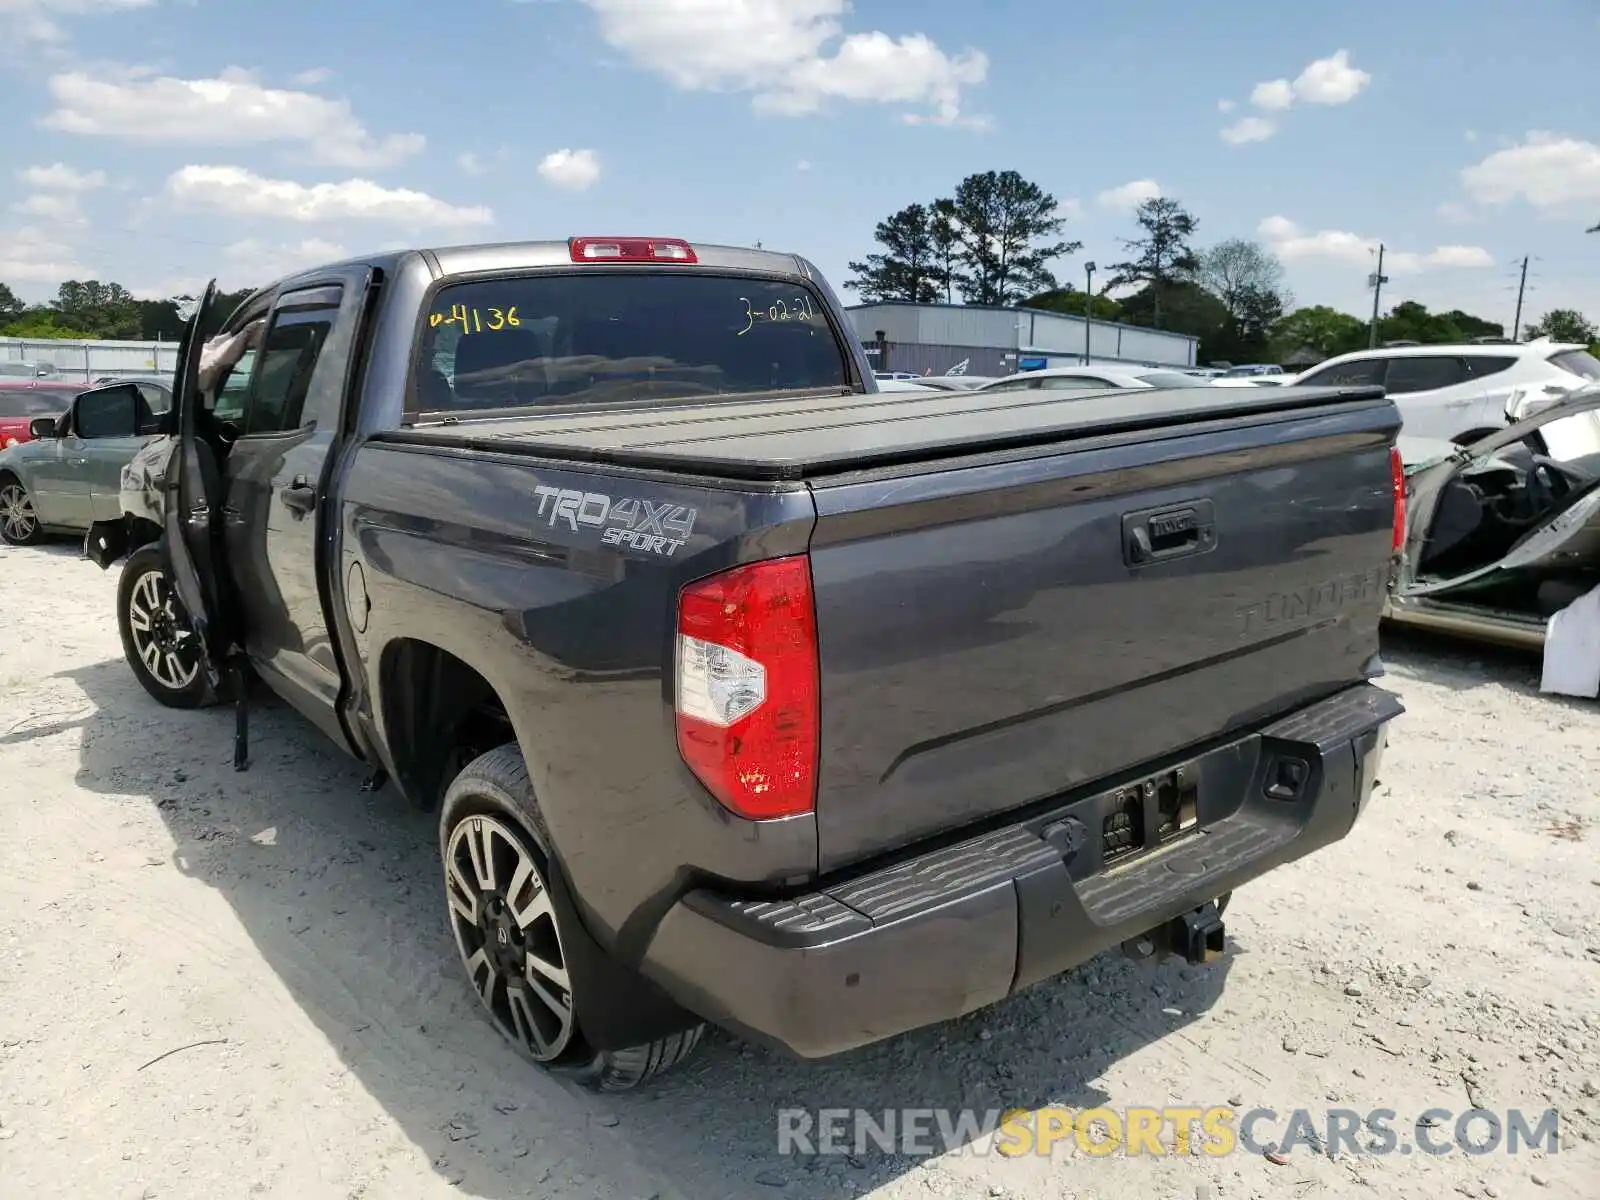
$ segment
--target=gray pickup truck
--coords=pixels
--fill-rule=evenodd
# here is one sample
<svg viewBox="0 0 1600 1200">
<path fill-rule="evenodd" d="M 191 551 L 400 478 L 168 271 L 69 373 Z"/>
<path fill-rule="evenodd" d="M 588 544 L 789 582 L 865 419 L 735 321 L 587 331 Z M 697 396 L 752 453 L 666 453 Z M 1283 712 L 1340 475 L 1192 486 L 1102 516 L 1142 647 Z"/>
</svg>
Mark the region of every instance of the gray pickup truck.
<svg viewBox="0 0 1600 1200">
<path fill-rule="evenodd" d="M 104 567 L 125 555 L 118 610 L 129 664 L 151 696 L 176 709 L 229 698 L 238 705 L 238 766 L 246 766 L 248 680 L 255 676 L 408 798 L 439 810 L 440 896 L 468 980 L 501 1033 L 530 1059 L 624 1088 L 685 1057 L 708 1021 L 807 1058 L 825 1056 L 981 1008 L 1109 949 L 1207 962 L 1224 951 L 1221 909 L 1236 886 L 1345 836 L 1369 798 L 1396 700 L 1379 686 L 1378 626 L 1403 524 L 1395 408 L 1379 389 L 1148 389 L 1135 393 L 881 394 L 835 295 L 809 262 L 790 255 L 648 238 L 575 240 L 398 252 L 300 273 L 252 295 L 224 325 L 224 336 L 263 323 L 245 375 L 201 386 L 194 333 L 184 344 L 171 426 L 124 473 L 124 518 L 91 531 L 89 551 Z"/>
</svg>

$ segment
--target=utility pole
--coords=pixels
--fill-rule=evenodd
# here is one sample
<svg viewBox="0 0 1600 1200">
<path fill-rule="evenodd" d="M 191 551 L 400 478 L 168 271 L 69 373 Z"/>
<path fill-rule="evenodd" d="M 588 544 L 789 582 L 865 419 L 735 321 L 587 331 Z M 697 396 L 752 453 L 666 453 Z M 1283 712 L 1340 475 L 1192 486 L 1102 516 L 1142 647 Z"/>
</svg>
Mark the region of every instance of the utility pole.
<svg viewBox="0 0 1600 1200">
<path fill-rule="evenodd" d="M 1525 255 L 1521 263 L 1521 267 L 1514 321 L 1511 331 L 1511 341 L 1516 342 L 1521 342 L 1521 318 L 1529 261 L 1529 257 Z"/>
<path fill-rule="evenodd" d="M 1369 277 L 1369 282 L 1374 291 L 1374 296 L 1369 333 L 1369 349 L 1376 348 L 1381 292 L 1382 285 L 1389 280 L 1383 273 L 1383 263 L 1385 251 L 1385 246 L 1381 242 L 1378 248 L 1378 260 L 1377 271 Z"/>
<path fill-rule="evenodd" d="M 1090 362 L 1092 326 L 1093 322 L 1093 276 L 1097 265 L 1091 261 L 1085 264 L 1086 277 L 1085 302 L 1085 340 L 1083 360 L 1083 365 L 1088 366 Z"/>
</svg>

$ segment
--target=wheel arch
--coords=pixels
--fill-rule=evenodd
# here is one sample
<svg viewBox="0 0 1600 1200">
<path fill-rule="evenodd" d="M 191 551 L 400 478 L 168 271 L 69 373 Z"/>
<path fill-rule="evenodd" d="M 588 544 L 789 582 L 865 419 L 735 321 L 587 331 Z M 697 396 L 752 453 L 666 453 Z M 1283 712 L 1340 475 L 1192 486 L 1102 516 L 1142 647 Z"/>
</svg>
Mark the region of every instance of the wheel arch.
<svg viewBox="0 0 1600 1200">
<path fill-rule="evenodd" d="M 385 643 L 379 657 L 376 699 L 384 747 L 397 785 L 408 800 L 433 809 L 468 760 L 512 742 L 527 762 L 531 747 L 514 726 L 504 696 L 487 673 L 445 647 L 415 636 L 397 636 Z M 623 1049 L 683 1031 L 699 1021 L 635 970 L 618 962 L 593 936 L 581 899 L 573 892 L 559 852 L 537 809 L 520 815 L 538 827 L 529 831 L 539 840 L 551 864 L 549 886 L 573 936 L 568 947 L 574 984 L 587 998 L 581 1020 L 584 1037 L 597 1050 Z"/>
</svg>

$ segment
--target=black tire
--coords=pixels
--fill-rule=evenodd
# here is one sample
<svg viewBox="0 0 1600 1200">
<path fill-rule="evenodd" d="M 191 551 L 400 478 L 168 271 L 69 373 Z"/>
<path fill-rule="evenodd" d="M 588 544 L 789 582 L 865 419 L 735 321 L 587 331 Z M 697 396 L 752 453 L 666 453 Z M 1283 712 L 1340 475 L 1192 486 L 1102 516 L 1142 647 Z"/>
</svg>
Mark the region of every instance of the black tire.
<svg viewBox="0 0 1600 1200">
<path fill-rule="evenodd" d="M 117 616 L 125 657 L 138 682 L 156 701 L 171 709 L 195 709 L 213 701 L 186 616 L 168 581 L 163 558 L 158 547 L 151 544 L 135 552 L 124 563 L 118 586 Z M 146 656 L 153 647 L 157 654 L 157 667 L 165 676 L 156 674 Z M 161 609 L 151 629 L 150 610 L 157 607 Z"/>
<path fill-rule="evenodd" d="M 439 837 L 448 926 L 457 944 L 467 981 L 494 1027 L 523 1058 L 545 1068 L 575 1076 L 603 1091 L 626 1091 L 684 1061 L 701 1041 L 703 1024 L 645 1044 L 612 1051 L 596 1051 L 585 1042 L 581 1029 L 582 996 L 573 993 L 566 975 L 563 925 L 575 919 L 550 895 L 551 861 L 531 781 L 521 751 L 512 743 L 474 758 L 449 786 L 441 806 Z M 512 896 L 502 877 L 518 875 L 523 859 L 534 869 Z M 476 863 L 487 862 L 487 884 Z M 557 978 L 567 978 L 564 991 Z"/>
<path fill-rule="evenodd" d="M 0 540 L 15 546 L 33 546 L 43 541 L 45 537 L 26 487 L 14 474 L 0 472 Z"/>
</svg>

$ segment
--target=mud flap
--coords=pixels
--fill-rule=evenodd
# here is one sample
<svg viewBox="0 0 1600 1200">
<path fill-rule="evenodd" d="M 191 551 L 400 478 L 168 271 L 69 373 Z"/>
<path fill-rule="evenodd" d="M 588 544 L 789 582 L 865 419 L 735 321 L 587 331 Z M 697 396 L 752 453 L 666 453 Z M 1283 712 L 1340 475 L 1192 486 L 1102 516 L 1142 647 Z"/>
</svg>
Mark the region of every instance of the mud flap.
<svg viewBox="0 0 1600 1200">
<path fill-rule="evenodd" d="M 84 554 L 104 571 L 123 558 L 128 551 L 130 538 L 125 517 L 113 521 L 97 522 L 92 525 L 85 536 Z"/>
</svg>

